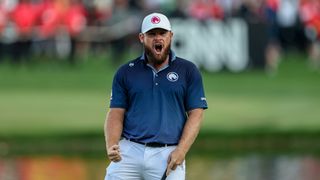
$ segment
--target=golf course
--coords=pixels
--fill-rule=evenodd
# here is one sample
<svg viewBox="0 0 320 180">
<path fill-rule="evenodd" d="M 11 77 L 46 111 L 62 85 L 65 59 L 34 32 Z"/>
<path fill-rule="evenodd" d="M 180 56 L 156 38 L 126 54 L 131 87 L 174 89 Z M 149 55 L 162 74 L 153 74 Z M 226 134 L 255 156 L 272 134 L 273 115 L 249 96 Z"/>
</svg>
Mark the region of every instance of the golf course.
<svg viewBox="0 0 320 180">
<path fill-rule="evenodd" d="M 248 68 L 245 72 L 233 73 L 226 71 L 211 73 L 201 70 L 209 108 L 205 112 L 203 123 L 198 137 L 187 158 L 189 162 L 186 167 L 194 170 L 188 171 L 187 178 L 192 179 L 203 177 L 200 179 L 224 179 L 225 175 L 221 175 L 221 168 L 228 164 L 226 171 L 242 173 L 241 177 L 252 178 L 250 168 L 263 168 L 270 162 L 291 163 L 296 157 L 288 157 L 287 154 L 302 155 L 318 155 L 320 151 L 319 141 L 320 137 L 320 71 L 310 68 L 306 55 L 289 53 L 282 56 L 278 71 L 272 74 L 268 74 L 262 69 Z M 107 164 L 103 132 L 104 120 L 109 107 L 109 101 L 113 76 L 118 67 L 107 60 L 108 56 L 91 54 L 83 57 L 78 57 L 75 65 L 71 65 L 66 61 L 37 57 L 21 64 L 14 64 L 4 61 L 0 65 L 0 162 L 10 162 L 11 158 L 20 163 L 19 157 L 27 157 L 27 162 L 36 166 L 25 166 L 34 170 L 29 173 L 40 175 L 29 179 L 42 179 L 48 177 L 44 168 L 50 169 L 52 163 L 58 163 L 60 170 L 71 163 L 75 169 L 82 167 L 87 174 L 72 172 L 72 177 L 87 177 L 85 179 L 99 179 L 104 175 Z M 69 179 L 68 172 L 62 170 L 61 176 L 54 176 L 59 179 Z M 255 154 L 265 154 L 274 158 L 259 157 Z M 251 162 L 263 162 L 258 166 Z M 286 172 L 280 168 L 279 172 Z M 213 174 L 208 172 L 217 172 Z"/>
</svg>

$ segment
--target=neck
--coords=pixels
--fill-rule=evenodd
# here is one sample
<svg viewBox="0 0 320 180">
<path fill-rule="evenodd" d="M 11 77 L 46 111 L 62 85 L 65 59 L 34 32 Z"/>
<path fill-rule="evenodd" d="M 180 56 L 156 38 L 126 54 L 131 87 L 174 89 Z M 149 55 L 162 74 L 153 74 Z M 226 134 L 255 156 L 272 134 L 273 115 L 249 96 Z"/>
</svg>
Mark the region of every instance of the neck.
<svg viewBox="0 0 320 180">
<path fill-rule="evenodd" d="M 155 60 L 153 59 L 149 56 L 147 56 L 148 60 L 148 64 L 150 64 L 152 66 L 158 71 L 169 63 L 169 56 L 167 56 L 165 60 L 163 62 L 159 63 Z"/>
</svg>

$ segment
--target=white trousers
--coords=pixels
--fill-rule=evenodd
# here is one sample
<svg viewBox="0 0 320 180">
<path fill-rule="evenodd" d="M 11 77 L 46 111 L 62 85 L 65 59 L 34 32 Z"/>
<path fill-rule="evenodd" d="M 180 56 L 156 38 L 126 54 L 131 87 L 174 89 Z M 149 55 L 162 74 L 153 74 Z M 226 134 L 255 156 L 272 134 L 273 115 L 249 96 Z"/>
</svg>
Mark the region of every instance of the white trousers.
<svg viewBox="0 0 320 180">
<path fill-rule="evenodd" d="M 168 157 L 172 151 L 176 148 L 176 146 L 160 147 L 150 147 L 123 139 L 119 143 L 122 160 L 116 163 L 112 161 L 108 166 L 106 175 L 105 180 L 160 180 L 166 170 Z M 172 171 L 166 179 L 169 180 L 185 180 L 185 161 L 183 164 L 178 166 L 176 170 Z"/>
</svg>

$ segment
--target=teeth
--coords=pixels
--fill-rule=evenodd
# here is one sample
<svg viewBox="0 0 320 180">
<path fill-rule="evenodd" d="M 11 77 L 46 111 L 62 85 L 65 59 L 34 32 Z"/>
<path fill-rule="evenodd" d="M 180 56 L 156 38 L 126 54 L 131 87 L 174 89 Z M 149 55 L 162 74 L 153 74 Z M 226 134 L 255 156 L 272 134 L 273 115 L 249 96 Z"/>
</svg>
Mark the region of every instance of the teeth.
<svg viewBox="0 0 320 180">
<path fill-rule="evenodd" d="M 155 48 L 156 51 L 161 51 L 163 46 L 161 45 L 163 44 L 155 44 L 154 48 Z"/>
</svg>

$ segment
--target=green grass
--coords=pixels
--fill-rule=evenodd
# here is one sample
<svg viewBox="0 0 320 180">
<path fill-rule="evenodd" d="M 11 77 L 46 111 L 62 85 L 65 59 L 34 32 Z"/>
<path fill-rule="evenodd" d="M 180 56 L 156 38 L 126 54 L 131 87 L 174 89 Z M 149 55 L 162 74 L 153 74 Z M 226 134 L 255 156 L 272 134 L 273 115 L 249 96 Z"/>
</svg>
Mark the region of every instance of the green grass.
<svg viewBox="0 0 320 180">
<path fill-rule="evenodd" d="M 87 59 L 83 57 L 77 66 L 71 67 L 63 63 L 57 63 L 51 61 L 24 65 L 13 67 L 7 64 L 0 64 L 0 136 L 27 135 L 45 135 L 91 133 L 102 133 L 104 120 L 108 105 L 112 78 L 116 68 L 112 67 L 105 57 L 91 57 Z M 227 72 L 213 73 L 203 72 L 203 76 L 209 108 L 205 113 L 202 131 L 231 132 L 229 133 L 258 131 L 265 132 L 316 131 L 320 130 L 320 73 L 311 71 L 309 69 L 303 55 L 288 55 L 282 59 L 278 74 L 274 76 L 269 76 L 262 71 L 251 70 L 246 72 L 235 74 Z"/>
<path fill-rule="evenodd" d="M 206 113 L 204 129 L 222 131 L 251 131 L 257 129 L 265 131 L 310 131 L 319 130 L 320 126 L 319 120 L 320 114 L 318 107 L 320 107 L 320 82 L 319 84 L 320 76 L 319 72 L 313 72 L 309 70 L 306 61 L 300 56 L 295 55 L 284 58 L 281 64 L 279 72 L 276 76 L 271 77 L 262 72 L 248 72 L 240 74 L 217 74 L 213 75 L 207 74 L 205 76 L 206 91 L 208 96 L 211 113 Z"/>
</svg>

